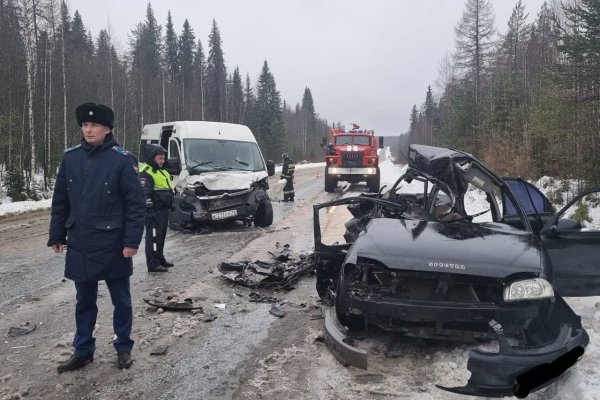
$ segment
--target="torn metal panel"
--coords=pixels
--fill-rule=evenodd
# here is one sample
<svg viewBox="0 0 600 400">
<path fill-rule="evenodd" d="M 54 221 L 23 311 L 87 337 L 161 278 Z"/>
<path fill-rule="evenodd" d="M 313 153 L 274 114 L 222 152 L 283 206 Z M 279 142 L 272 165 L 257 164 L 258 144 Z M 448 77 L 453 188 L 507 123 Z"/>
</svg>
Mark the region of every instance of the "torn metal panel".
<svg viewBox="0 0 600 400">
<path fill-rule="evenodd" d="M 251 288 L 262 288 L 291 289 L 294 283 L 302 276 L 314 270 L 315 264 L 314 257 L 312 254 L 299 259 L 293 259 L 289 261 L 275 261 L 270 263 L 261 261 L 249 262 L 250 261 L 234 262 L 222 262 L 218 267 L 223 276 L 228 279 Z"/>
<path fill-rule="evenodd" d="M 181 311 L 202 310 L 203 308 L 202 306 L 193 304 L 193 300 L 188 298 L 183 301 L 179 302 L 163 301 L 151 299 L 144 299 L 144 302 L 154 307 L 169 311 Z"/>
</svg>

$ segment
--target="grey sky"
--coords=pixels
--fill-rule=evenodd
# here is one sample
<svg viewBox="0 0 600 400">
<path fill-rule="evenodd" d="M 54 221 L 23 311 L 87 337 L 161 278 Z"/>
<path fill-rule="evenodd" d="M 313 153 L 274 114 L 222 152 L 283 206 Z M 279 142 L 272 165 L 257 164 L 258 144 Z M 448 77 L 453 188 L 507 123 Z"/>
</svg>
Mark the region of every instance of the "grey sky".
<svg viewBox="0 0 600 400">
<path fill-rule="evenodd" d="M 262 68 L 263 60 L 267 60 L 283 98 L 292 105 L 300 102 L 306 85 L 312 90 L 316 111 L 330 122 L 339 121 L 347 125 L 353 121 L 382 135 L 400 134 L 408 129 L 411 105 L 423 103 L 428 84 L 434 86 L 442 59 L 454 49 L 455 27 L 464 9 L 464 0 L 205 0 L 155 0 L 150 2 L 159 23 L 164 27 L 168 11 L 171 11 L 176 31 L 180 33 L 186 17 L 206 50 L 212 19 L 216 19 L 221 33 L 226 64 L 231 71 L 238 65 L 244 77 L 248 72 L 254 84 Z M 136 24 L 145 20 L 147 0 L 71 0 L 70 11 L 79 10 L 85 24 L 96 39 L 99 30 L 110 26 L 112 35 L 122 51 L 128 49 L 127 37 Z M 497 28 L 504 33 L 516 0 L 493 0 Z M 544 0 L 522 0 L 531 21 L 537 14 Z"/>
</svg>

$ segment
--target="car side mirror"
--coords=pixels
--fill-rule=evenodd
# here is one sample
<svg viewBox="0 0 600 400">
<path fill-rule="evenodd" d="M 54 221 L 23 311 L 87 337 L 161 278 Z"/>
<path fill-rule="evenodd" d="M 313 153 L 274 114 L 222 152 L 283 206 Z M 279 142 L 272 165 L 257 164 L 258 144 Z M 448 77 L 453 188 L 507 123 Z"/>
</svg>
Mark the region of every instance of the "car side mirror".
<svg viewBox="0 0 600 400">
<path fill-rule="evenodd" d="M 559 219 L 557 223 L 549 226 L 545 226 L 541 231 L 540 234 L 546 234 L 550 233 L 555 234 L 566 231 L 578 231 L 582 229 L 581 222 L 576 220 L 565 218 L 563 219 Z"/>
<path fill-rule="evenodd" d="M 268 176 L 273 176 L 275 173 L 275 162 L 271 160 L 267 160 L 266 166 L 267 164 L 267 170 Z"/>
<path fill-rule="evenodd" d="M 380 136 L 379 138 L 378 136 L 379 144 L 379 149 L 383 149 L 384 147 L 384 137 Z"/>
<path fill-rule="evenodd" d="M 322 142 L 321 140 L 320 146 L 322 147 L 326 145 L 326 137 L 322 137 Z"/>
<path fill-rule="evenodd" d="M 181 172 L 181 163 L 179 157 L 168 158 L 166 168 L 168 172 L 172 175 L 179 175 Z"/>
</svg>

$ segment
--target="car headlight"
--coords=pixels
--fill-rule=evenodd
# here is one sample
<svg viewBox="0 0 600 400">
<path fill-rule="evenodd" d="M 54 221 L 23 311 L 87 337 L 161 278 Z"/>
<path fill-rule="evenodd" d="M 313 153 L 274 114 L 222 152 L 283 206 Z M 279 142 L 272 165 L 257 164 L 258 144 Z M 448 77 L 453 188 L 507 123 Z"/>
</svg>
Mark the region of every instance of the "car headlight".
<svg viewBox="0 0 600 400">
<path fill-rule="evenodd" d="M 554 297 L 554 291 L 552 285 L 547 280 L 540 278 L 533 278 L 535 279 L 530 279 L 512 282 L 504 289 L 503 297 L 504 301 L 509 302 L 536 299 L 549 298 Z"/>
</svg>

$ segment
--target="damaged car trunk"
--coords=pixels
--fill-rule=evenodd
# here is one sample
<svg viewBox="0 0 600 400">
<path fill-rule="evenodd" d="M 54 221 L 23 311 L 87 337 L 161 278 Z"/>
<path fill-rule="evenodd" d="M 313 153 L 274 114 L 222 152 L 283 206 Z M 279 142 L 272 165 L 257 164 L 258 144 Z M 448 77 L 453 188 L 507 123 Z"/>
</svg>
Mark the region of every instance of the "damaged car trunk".
<svg viewBox="0 0 600 400">
<path fill-rule="evenodd" d="M 520 179 L 498 177 L 470 154 L 454 150 L 411 144 L 408 165 L 390 190 L 385 193 L 346 198 L 314 206 L 315 253 L 317 260 L 317 291 L 326 304 L 324 328 L 329 347 L 341 362 L 367 368 L 367 353 L 349 344 L 348 336 L 354 331 L 377 328 L 419 338 L 450 340 L 475 344 L 491 340 L 498 342 L 499 352 L 471 349 L 467 367 L 472 375 L 466 386 L 443 389 L 462 394 L 496 397 L 515 395 L 520 398 L 551 383 L 567 370 L 582 356 L 589 339 L 580 319 L 560 296 L 600 295 L 600 270 L 592 262 L 600 257 L 600 235 L 567 218 L 566 210 L 576 199 L 555 214 L 550 203 L 536 187 Z M 324 244 L 322 240 L 319 210 L 345 205 L 353 217 L 345 223 L 344 243 Z M 487 201 L 486 206 L 474 209 L 464 201 L 468 191 L 482 191 Z M 569 252 L 570 247 L 585 252 L 586 257 Z M 599 193 L 596 189 L 580 196 Z"/>
</svg>

